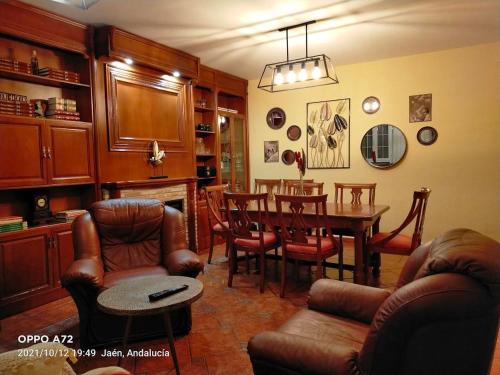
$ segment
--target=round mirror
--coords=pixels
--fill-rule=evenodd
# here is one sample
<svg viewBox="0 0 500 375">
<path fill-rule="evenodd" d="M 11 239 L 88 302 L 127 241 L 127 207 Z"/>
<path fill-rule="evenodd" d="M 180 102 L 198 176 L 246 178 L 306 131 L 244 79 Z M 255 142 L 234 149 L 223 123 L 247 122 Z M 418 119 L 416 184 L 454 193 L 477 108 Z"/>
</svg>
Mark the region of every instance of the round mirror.
<svg viewBox="0 0 500 375">
<path fill-rule="evenodd" d="M 372 166 L 378 168 L 389 168 L 400 162 L 403 158 L 406 152 L 407 144 L 406 138 L 399 128 L 389 124 L 382 124 L 375 126 L 366 132 L 361 143 L 361 153 L 366 162 Z"/>
<path fill-rule="evenodd" d="M 301 136 L 301 131 L 300 127 L 296 125 L 291 125 L 287 130 L 287 136 L 290 140 L 294 141 L 298 140 Z"/>
<path fill-rule="evenodd" d="M 276 107 L 270 110 L 267 114 L 266 119 L 268 126 L 272 128 L 273 129 L 279 129 L 285 124 L 286 118 L 285 112 L 280 108 Z"/>
<path fill-rule="evenodd" d="M 370 97 L 365 98 L 363 102 L 362 103 L 362 108 L 364 112 L 368 114 L 372 114 L 378 111 L 380 107 L 380 102 L 378 98 L 373 96 L 368 96 Z"/>
<path fill-rule="evenodd" d="M 292 165 L 295 161 L 295 153 L 291 150 L 284 150 L 281 156 L 282 162 L 286 165 Z"/>
<path fill-rule="evenodd" d="M 434 143 L 437 140 L 438 134 L 436 129 L 432 127 L 428 126 L 424 127 L 423 127 L 418 131 L 417 136 L 417 140 L 423 145 L 430 145 Z"/>
</svg>

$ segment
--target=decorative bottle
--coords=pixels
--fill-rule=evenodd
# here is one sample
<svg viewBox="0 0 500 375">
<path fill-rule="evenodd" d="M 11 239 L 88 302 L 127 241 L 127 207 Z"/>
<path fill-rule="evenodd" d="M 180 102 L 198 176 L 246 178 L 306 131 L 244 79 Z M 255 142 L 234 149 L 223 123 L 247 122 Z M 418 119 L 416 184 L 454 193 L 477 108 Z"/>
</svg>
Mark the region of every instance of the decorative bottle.
<svg viewBox="0 0 500 375">
<path fill-rule="evenodd" d="M 36 49 L 32 51 L 31 64 L 31 70 L 32 74 L 37 75 L 39 74 L 39 66 Z"/>
</svg>

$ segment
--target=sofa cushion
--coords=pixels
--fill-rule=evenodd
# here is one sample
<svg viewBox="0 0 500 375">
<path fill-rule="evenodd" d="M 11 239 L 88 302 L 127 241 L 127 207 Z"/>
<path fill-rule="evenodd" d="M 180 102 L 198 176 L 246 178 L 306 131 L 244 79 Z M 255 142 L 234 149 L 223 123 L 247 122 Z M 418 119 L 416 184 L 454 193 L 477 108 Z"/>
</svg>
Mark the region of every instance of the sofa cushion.
<svg viewBox="0 0 500 375">
<path fill-rule="evenodd" d="M 105 271 L 119 271 L 144 266 L 155 266 L 161 264 L 161 231 L 163 222 L 164 206 L 159 200 L 151 199 L 113 199 L 94 203 L 89 210 L 99 233 L 102 255 Z"/>
<path fill-rule="evenodd" d="M 168 275 L 167 271 L 164 267 L 160 266 L 145 266 L 132 269 L 120 271 L 108 272 L 104 274 L 104 287 L 109 288 L 122 282 L 135 279 L 139 279 L 147 277 L 163 275 Z"/>
</svg>

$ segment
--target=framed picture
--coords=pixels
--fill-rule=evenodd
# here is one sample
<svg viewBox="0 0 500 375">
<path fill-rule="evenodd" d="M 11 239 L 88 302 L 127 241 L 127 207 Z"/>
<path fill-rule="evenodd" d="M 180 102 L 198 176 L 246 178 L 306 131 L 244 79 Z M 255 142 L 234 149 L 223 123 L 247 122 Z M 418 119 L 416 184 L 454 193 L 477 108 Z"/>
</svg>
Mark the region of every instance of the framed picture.
<svg viewBox="0 0 500 375">
<path fill-rule="evenodd" d="M 278 163 L 280 158 L 279 153 L 279 142 L 277 141 L 264 141 L 264 162 L 267 163 Z"/>
<path fill-rule="evenodd" d="M 432 94 L 423 94 L 419 95 L 409 96 L 409 123 L 432 121 Z"/>
<path fill-rule="evenodd" d="M 335 169 L 350 168 L 350 98 L 345 98 L 335 100 L 307 103 L 307 169 Z"/>
</svg>

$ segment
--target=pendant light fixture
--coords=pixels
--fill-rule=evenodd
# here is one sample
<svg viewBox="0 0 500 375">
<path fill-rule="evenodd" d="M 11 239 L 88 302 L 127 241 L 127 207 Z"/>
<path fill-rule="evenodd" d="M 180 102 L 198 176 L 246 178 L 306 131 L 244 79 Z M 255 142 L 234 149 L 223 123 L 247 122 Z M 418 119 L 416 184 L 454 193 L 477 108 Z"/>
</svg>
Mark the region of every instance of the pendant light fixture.
<svg viewBox="0 0 500 375">
<path fill-rule="evenodd" d="M 276 92 L 306 88 L 332 84 L 336 84 L 339 82 L 330 58 L 324 54 L 308 56 L 308 25 L 315 23 L 317 21 L 309 21 L 304 23 L 282 28 L 277 31 L 286 31 L 286 45 L 287 57 L 286 61 L 277 62 L 265 65 L 264 69 L 259 82 L 258 88 L 262 89 L 271 93 Z M 294 59 L 289 58 L 288 30 L 305 26 L 305 57 Z"/>
</svg>

